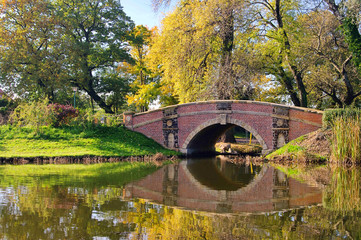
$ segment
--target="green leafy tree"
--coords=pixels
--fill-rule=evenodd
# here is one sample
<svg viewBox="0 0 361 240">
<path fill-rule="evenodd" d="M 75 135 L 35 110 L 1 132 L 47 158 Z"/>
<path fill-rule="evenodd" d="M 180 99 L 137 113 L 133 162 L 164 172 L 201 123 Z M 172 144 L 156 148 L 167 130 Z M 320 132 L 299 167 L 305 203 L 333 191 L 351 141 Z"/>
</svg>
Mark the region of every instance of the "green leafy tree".
<svg viewBox="0 0 361 240">
<path fill-rule="evenodd" d="M 303 77 L 308 65 L 308 54 L 300 45 L 304 35 L 308 34 L 299 24 L 298 19 L 300 7 L 299 1 L 285 1 L 277 0 L 273 1 L 265 0 L 260 1 L 251 1 L 249 6 L 253 12 L 257 13 L 256 20 L 258 26 L 255 29 L 255 39 L 257 43 L 255 46 L 258 53 L 258 58 L 262 59 L 264 74 L 271 76 L 271 78 L 279 83 L 286 91 L 290 99 L 295 106 L 299 106 L 308 107 L 308 94 Z"/>
<path fill-rule="evenodd" d="M 61 69 L 64 61 L 64 57 L 59 46 L 59 34 L 61 34 L 58 27 L 56 18 L 54 17 L 51 2 L 44 0 L 31 0 L 19 1 L 5 0 L 0 3 L 0 44 L 1 54 L 0 59 L 1 79 L 1 85 L 9 91 L 15 92 L 19 96 L 24 97 L 29 95 L 36 98 L 47 96 L 50 100 L 54 100 L 55 93 L 64 87 L 64 83 L 60 83 L 63 73 Z"/>
<path fill-rule="evenodd" d="M 129 38 L 129 32 L 133 28 L 133 24 L 129 17 L 125 14 L 122 7 L 118 1 L 110 0 L 103 1 L 93 0 L 82 0 L 76 1 L 60 0 L 55 2 L 55 8 L 57 17 L 62 20 L 60 24 L 64 32 L 64 42 L 61 44 L 64 49 L 67 61 L 66 69 L 69 71 L 69 82 L 84 91 L 103 109 L 108 113 L 114 113 L 111 105 L 115 103 L 108 100 L 107 104 L 106 98 L 110 95 L 114 96 L 114 92 L 110 89 L 102 88 L 103 82 L 108 82 L 111 77 L 111 82 L 122 81 L 119 77 L 108 73 L 115 69 L 120 62 L 125 61 L 130 61 L 130 57 L 128 53 L 127 42 Z M 100 91 L 105 89 L 109 91 L 103 92 Z"/>
<path fill-rule="evenodd" d="M 358 70 L 361 75 L 361 43 L 360 24 L 361 2 L 357 0 L 343 0 L 339 1 L 331 0 L 323 0 L 327 5 L 330 11 L 334 14 L 341 25 L 345 39 L 348 44 L 349 51 L 352 53 L 352 58 L 355 65 L 358 69 Z"/>
</svg>

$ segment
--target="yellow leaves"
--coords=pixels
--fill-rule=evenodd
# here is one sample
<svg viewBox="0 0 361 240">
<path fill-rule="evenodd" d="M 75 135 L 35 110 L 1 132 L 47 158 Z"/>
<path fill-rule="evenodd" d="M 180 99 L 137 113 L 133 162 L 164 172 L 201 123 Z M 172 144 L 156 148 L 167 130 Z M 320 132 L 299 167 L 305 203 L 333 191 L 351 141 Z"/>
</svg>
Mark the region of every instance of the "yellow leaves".
<svg viewBox="0 0 361 240">
<path fill-rule="evenodd" d="M 220 0 L 213 0 L 206 3 L 203 1 L 189 1 L 185 4 L 180 3 L 178 7 L 163 19 L 162 24 L 161 32 L 153 37 L 149 57 L 151 63 L 152 69 L 157 70 L 162 73 L 162 77 L 161 82 L 166 86 L 171 86 L 173 96 L 179 97 L 180 102 L 188 102 L 206 97 L 203 93 L 210 81 L 208 71 L 210 69 L 216 69 L 218 64 L 217 55 L 221 47 L 220 39 L 217 35 L 217 27 L 218 16 L 214 14 L 215 4 Z"/>
<path fill-rule="evenodd" d="M 136 86 L 139 88 L 135 94 L 127 95 L 127 99 L 128 105 L 134 105 L 137 107 L 148 107 L 149 104 L 157 98 L 160 93 L 159 86 L 154 82 L 150 82 L 152 83 L 140 85 Z"/>
</svg>

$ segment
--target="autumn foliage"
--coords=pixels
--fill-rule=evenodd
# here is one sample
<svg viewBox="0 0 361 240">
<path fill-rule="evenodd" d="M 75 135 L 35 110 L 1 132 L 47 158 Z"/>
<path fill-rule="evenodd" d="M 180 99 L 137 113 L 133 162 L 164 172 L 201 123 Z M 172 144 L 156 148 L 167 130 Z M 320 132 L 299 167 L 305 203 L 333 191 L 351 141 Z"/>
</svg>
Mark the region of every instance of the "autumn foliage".
<svg viewBox="0 0 361 240">
<path fill-rule="evenodd" d="M 53 118 L 52 125 L 56 126 L 60 126 L 69 124 L 73 118 L 77 117 L 79 115 L 79 111 L 72 106 L 70 105 L 63 105 L 56 103 L 55 104 L 51 104 L 48 106 L 50 109 L 53 116 Z"/>
</svg>

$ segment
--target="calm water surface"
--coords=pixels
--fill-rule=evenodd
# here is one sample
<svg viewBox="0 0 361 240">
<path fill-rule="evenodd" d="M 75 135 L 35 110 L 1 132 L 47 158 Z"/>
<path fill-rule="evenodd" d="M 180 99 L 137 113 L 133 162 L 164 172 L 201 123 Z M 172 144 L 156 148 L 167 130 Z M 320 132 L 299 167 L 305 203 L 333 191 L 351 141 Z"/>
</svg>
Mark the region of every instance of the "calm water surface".
<svg viewBox="0 0 361 240">
<path fill-rule="evenodd" d="M 318 166 L 310 168 L 281 167 L 282 171 L 268 164 L 257 166 L 250 164 L 235 164 L 225 161 L 220 158 L 207 159 L 191 159 L 163 167 L 145 178 L 125 185 L 95 183 L 84 179 L 69 182 L 66 178 L 39 178 L 13 179 L 8 176 L 0 178 L 0 239 L 6 239 L 361 239 L 361 174 L 359 169 L 351 169 L 331 168 L 327 166 Z"/>
</svg>

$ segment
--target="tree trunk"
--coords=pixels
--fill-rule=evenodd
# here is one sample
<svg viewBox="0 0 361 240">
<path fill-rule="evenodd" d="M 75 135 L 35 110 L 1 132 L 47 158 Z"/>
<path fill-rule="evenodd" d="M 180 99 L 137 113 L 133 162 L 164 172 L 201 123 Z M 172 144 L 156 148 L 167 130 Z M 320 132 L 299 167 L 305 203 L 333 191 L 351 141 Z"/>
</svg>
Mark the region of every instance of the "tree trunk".
<svg viewBox="0 0 361 240">
<path fill-rule="evenodd" d="M 229 143 L 236 143 L 236 141 L 234 135 L 234 130 L 235 130 L 233 126 L 232 128 L 228 130 L 221 136 L 220 141 L 220 142 Z"/>
<path fill-rule="evenodd" d="M 282 67 L 279 67 L 278 69 L 279 75 L 281 79 L 281 80 L 289 94 L 291 98 L 291 100 L 295 106 L 301 106 L 301 102 L 296 91 L 295 91 L 294 87 L 292 83 L 292 78 L 289 77 L 284 71 Z"/>
<path fill-rule="evenodd" d="M 83 88 L 88 94 L 99 106 L 100 107 L 105 110 L 106 113 L 114 114 L 114 112 L 111 108 L 111 106 L 108 106 L 100 96 L 96 93 L 92 87 L 89 87 L 89 89 Z"/>
<path fill-rule="evenodd" d="M 299 91 L 301 99 L 300 106 L 302 107 L 306 107 L 308 106 L 307 93 L 301 74 L 301 72 L 297 70 L 297 67 L 293 65 L 292 66 L 288 60 L 287 60 L 289 67 L 290 68 L 297 85 L 297 87 Z"/>
<path fill-rule="evenodd" d="M 233 10 L 231 7 L 227 7 L 222 13 L 223 20 L 220 31 L 220 36 L 222 40 L 222 49 L 220 64 L 219 75 L 217 80 L 216 89 L 218 99 L 223 100 L 230 99 L 232 96 L 231 92 L 234 85 L 230 83 L 233 77 L 232 70 L 232 53 L 234 45 L 234 21 Z"/>
<path fill-rule="evenodd" d="M 300 95 L 300 103 L 301 107 L 307 107 L 308 103 L 307 98 L 307 92 L 305 86 L 303 82 L 301 71 L 299 71 L 295 65 L 291 64 L 289 58 L 291 47 L 291 46 L 287 33 L 284 28 L 283 19 L 283 17 L 281 13 L 281 0 L 276 0 L 275 9 L 274 14 L 278 24 L 279 29 L 281 29 L 284 38 L 283 43 L 285 51 L 286 61 L 292 73 L 293 77 L 296 82 Z"/>
</svg>

